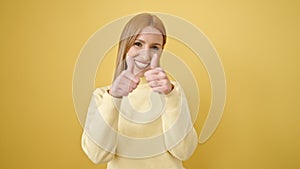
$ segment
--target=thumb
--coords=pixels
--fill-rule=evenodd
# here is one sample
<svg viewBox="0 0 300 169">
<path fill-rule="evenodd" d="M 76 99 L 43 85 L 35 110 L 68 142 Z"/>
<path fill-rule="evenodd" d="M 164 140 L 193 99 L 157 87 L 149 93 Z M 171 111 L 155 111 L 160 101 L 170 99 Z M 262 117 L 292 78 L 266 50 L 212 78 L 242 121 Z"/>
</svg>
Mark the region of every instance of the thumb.
<svg viewBox="0 0 300 169">
<path fill-rule="evenodd" d="M 153 68 L 159 67 L 159 57 L 157 53 L 154 53 L 151 60 L 150 67 Z"/>
<path fill-rule="evenodd" d="M 127 69 L 126 70 L 133 74 L 134 72 L 134 61 L 133 57 L 132 57 L 128 55 L 127 54 L 126 59 Z"/>
</svg>

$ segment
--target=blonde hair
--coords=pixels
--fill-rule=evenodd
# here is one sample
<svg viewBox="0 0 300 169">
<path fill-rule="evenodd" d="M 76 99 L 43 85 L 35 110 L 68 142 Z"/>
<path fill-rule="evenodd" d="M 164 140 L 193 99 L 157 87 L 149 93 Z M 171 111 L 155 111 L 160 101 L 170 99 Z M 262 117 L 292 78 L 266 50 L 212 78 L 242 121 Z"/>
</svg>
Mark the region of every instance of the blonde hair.
<svg viewBox="0 0 300 169">
<path fill-rule="evenodd" d="M 144 28 L 148 26 L 150 26 L 159 30 L 163 37 L 163 46 L 162 44 L 163 48 L 166 42 L 166 31 L 163 23 L 157 16 L 147 13 L 142 13 L 135 16 L 131 19 L 129 21 L 125 26 L 122 32 L 119 43 L 118 48 L 117 58 L 116 67 L 114 75 L 114 80 L 118 77 L 121 72 L 126 69 L 126 55 L 129 49 L 134 43 L 134 42 L 139 34 L 142 30 Z"/>
</svg>

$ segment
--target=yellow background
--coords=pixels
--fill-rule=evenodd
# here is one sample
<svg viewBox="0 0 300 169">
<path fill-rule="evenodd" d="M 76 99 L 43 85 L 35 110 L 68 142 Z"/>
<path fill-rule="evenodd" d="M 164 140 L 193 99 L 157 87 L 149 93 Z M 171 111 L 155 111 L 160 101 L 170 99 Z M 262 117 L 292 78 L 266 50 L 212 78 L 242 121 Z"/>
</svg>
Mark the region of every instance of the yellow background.
<svg viewBox="0 0 300 169">
<path fill-rule="evenodd" d="M 192 1 L 188 0 L 180 1 L 171 0 L 135 1 L 130 0 L 124 1 L 37 1 L 30 0 L 26 1 L 0 1 L 0 16 L 1 20 L 0 33 L 0 51 L 1 57 L 0 74 L 1 80 L 0 157 L 0 169 L 20 169 L 24 168 L 33 169 L 81 169 L 104 168 L 105 165 L 95 165 L 90 162 L 81 150 L 80 141 L 82 129 L 77 119 L 72 100 L 72 79 L 74 67 L 81 48 L 94 32 L 111 21 L 120 17 L 134 13 L 148 11 L 168 13 L 184 18 L 198 27 L 207 35 L 217 49 L 225 70 L 227 81 L 227 100 L 223 118 L 215 133 L 205 144 L 199 145 L 193 157 L 184 163 L 187 169 L 197 168 L 210 169 L 293 169 L 300 168 L 300 122 L 299 100 L 300 92 L 300 71 L 299 64 L 300 24 L 299 1 L 272 0 L 234 1 Z M 203 111 L 208 108 L 209 101 L 205 100 Z M 207 77 L 204 77 L 203 83 L 207 83 Z"/>
</svg>

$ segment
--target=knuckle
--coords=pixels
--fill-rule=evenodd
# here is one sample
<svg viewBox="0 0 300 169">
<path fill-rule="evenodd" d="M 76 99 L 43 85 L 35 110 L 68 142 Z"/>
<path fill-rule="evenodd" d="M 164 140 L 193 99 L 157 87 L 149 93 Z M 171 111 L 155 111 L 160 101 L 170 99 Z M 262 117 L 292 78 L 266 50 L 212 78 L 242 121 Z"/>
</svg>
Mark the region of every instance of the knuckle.
<svg viewBox="0 0 300 169">
<path fill-rule="evenodd" d="M 168 83 L 169 82 L 165 79 L 161 80 L 161 81 L 163 85 L 167 85 Z"/>
<path fill-rule="evenodd" d="M 160 73 L 159 75 L 162 79 L 166 79 L 166 77 L 167 77 L 165 73 Z"/>
<path fill-rule="evenodd" d="M 149 81 L 151 81 L 152 77 L 150 76 L 146 76 L 146 80 Z"/>
</svg>

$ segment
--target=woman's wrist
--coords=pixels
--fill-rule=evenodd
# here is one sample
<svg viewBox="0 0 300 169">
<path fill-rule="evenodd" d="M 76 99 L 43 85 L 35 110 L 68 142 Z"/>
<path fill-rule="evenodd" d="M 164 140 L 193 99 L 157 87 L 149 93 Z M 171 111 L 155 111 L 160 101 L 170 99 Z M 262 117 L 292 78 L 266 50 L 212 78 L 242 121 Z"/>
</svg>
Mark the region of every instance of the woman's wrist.
<svg viewBox="0 0 300 169">
<path fill-rule="evenodd" d="M 118 96 L 112 92 L 111 93 L 111 89 L 108 89 L 107 92 L 108 94 L 115 98 L 122 98 L 122 96 Z"/>
</svg>

